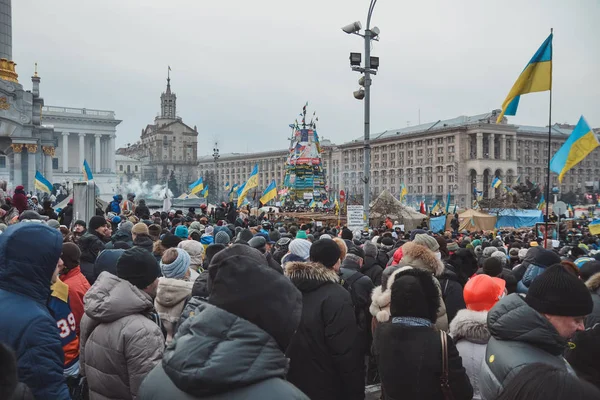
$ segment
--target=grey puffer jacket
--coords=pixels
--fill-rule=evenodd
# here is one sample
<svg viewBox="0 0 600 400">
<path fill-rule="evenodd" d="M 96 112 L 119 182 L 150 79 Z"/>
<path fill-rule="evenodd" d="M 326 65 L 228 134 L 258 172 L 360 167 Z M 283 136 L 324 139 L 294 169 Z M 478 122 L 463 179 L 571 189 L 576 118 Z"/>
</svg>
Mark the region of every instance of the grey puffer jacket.
<svg viewBox="0 0 600 400">
<path fill-rule="evenodd" d="M 481 369 L 481 365 L 485 357 L 486 348 L 490 335 L 487 325 L 487 311 L 475 311 L 466 309 L 458 310 L 458 312 L 450 324 L 450 334 L 462 359 L 463 365 L 470 380 L 473 390 L 473 399 L 477 400 L 481 399 L 479 384 L 479 374 Z"/>
<path fill-rule="evenodd" d="M 494 400 L 507 383 L 526 365 L 534 363 L 542 363 L 566 370 L 575 375 L 574 371 L 562 355 L 568 341 L 561 337 L 552 324 L 542 315 L 530 307 L 519 294 L 512 294 L 500 300 L 489 312 L 487 322 L 491 337 L 487 346 L 485 358 L 481 369 L 479 387 L 483 400 Z"/>
<path fill-rule="evenodd" d="M 182 400 L 203 399 L 216 400 L 225 399 L 229 400 L 256 399 L 266 400 L 295 399 L 308 400 L 307 396 L 284 379 L 288 366 L 288 360 L 275 341 L 268 333 L 246 320 L 208 303 L 200 303 L 192 315 L 180 327 L 171 345 L 167 348 L 162 362 L 153 369 L 144 381 L 140 389 L 139 398 L 145 400 L 177 399 Z"/>
<path fill-rule="evenodd" d="M 153 303 L 150 296 L 128 282 L 103 271 L 84 297 L 84 315 L 81 322 L 80 353 L 80 372 L 87 377 L 91 399 L 136 399 L 139 387 L 145 377 L 161 360 L 164 347 L 164 337 L 160 328 L 150 317 L 153 311 Z"/>
<path fill-rule="evenodd" d="M 161 277 L 158 284 L 157 295 L 154 303 L 156 309 L 167 332 L 166 345 L 170 344 L 176 332 L 177 325 L 187 300 L 191 295 L 193 282 L 184 280 Z"/>
</svg>

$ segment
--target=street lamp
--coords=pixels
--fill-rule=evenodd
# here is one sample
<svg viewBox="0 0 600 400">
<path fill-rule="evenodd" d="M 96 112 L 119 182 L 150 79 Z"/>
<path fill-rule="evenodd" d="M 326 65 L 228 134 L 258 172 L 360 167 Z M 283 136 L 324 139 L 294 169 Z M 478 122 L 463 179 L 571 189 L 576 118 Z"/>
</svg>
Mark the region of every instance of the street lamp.
<svg viewBox="0 0 600 400">
<path fill-rule="evenodd" d="M 217 201 L 219 201 L 219 192 L 220 186 L 218 177 L 218 173 L 217 162 L 220 157 L 218 146 L 218 142 L 215 142 L 215 146 L 213 149 L 213 157 L 215 165 L 215 176 L 216 180 L 215 184 L 216 188 L 215 189 L 214 188 Z"/>
<path fill-rule="evenodd" d="M 352 70 L 364 74 L 359 81 L 360 88 L 352 93 L 357 100 L 364 100 L 364 174 L 363 178 L 364 186 L 363 205 L 367 225 L 369 225 L 370 183 L 370 97 L 371 75 L 376 75 L 379 64 L 379 58 L 370 56 L 371 41 L 375 40 L 379 41 L 380 29 L 376 27 L 370 28 L 371 17 L 377 0 L 371 0 L 368 12 L 366 27 L 363 34 L 359 33 L 362 28 L 361 22 L 357 21 L 342 27 L 343 31 L 348 34 L 354 34 L 364 38 L 365 53 L 364 68 L 360 68 L 361 60 L 361 53 L 350 53 L 350 64 Z"/>
</svg>

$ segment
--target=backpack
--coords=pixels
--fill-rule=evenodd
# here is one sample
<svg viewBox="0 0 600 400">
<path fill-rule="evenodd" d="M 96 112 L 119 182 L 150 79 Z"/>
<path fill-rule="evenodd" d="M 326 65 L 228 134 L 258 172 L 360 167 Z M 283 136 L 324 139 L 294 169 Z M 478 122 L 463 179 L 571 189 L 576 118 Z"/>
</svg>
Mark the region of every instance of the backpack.
<svg viewBox="0 0 600 400">
<path fill-rule="evenodd" d="M 118 202 L 116 201 L 112 201 L 110 204 L 111 211 L 117 215 L 120 215 L 120 207 Z"/>
<path fill-rule="evenodd" d="M 342 286 L 350 293 L 356 320 L 359 322 L 362 310 L 358 306 L 358 300 L 356 292 L 354 288 L 354 284 L 364 275 L 359 271 L 352 274 L 348 279 L 343 279 Z"/>
</svg>

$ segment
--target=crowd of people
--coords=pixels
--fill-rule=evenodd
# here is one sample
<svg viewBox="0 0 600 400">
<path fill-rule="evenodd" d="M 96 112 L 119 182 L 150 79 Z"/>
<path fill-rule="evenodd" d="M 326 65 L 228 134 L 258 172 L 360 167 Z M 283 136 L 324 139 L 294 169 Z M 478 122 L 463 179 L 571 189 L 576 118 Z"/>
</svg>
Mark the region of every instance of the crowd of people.
<svg viewBox="0 0 600 400">
<path fill-rule="evenodd" d="M 270 220 L 270 215 L 250 216 L 246 209 L 237 210 L 232 203 L 222 205 L 219 212 L 208 213 L 205 207 L 151 213 L 144 201 L 116 196 L 108 206 L 86 221 L 73 219 L 72 202 L 58 213 L 45 205 L 39 206 L 17 190 L 12 198 L 0 199 L 0 274 L 0 392 L 6 399 L 274 399 L 363 400 L 371 385 L 380 385 L 381 399 L 600 399 L 600 239 L 585 232 L 559 249 L 530 232 L 447 232 L 435 235 L 423 228 L 405 232 L 397 226 L 353 231 L 343 227 Z"/>
</svg>

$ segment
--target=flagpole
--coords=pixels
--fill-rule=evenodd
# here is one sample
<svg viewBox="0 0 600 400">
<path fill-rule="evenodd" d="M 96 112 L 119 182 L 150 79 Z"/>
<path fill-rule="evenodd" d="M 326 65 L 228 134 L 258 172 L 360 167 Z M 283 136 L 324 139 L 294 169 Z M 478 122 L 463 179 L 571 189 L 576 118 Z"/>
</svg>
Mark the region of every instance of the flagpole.
<svg viewBox="0 0 600 400">
<path fill-rule="evenodd" d="M 546 196 L 545 194 L 546 202 L 546 216 L 545 223 L 544 244 L 544 248 L 547 248 L 548 229 L 549 211 L 550 187 L 550 173 L 551 151 L 551 141 L 552 119 L 552 77 L 553 47 L 552 43 L 551 52 L 551 61 L 550 72 L 551 82 L 549 94 L 549 119 L 548 134 L 547 169 L 547 173 Z M 553 28 L 551 28 L 551 34 L 553 34 Z"/>
</svg>

